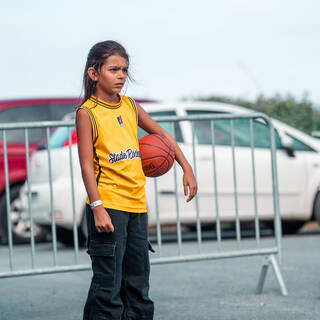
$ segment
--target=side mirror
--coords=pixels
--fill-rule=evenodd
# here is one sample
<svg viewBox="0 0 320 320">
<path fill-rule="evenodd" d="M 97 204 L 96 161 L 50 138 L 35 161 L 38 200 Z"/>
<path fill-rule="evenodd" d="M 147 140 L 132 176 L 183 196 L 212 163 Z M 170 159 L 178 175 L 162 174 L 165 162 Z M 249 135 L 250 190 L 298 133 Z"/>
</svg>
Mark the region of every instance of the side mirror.
<svg viewBox="0 0 320 320">
<path fill-rule="evenodd" d="M 295 154 L 293 146 L 293 141 L 289 136 L 284 133 L 280 134 L 281 143 L 283 148 L 286 152 L 289 157 L 295 157 Z"/>
</svg>

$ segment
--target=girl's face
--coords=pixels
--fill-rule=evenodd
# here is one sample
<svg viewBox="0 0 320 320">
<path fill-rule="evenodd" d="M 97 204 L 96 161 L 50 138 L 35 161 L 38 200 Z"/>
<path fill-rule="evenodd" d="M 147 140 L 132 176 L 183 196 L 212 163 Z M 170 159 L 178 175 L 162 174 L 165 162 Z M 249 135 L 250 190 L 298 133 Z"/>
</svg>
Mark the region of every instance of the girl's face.
<svg viewBox="0 0 320 320">
<path fill-rule="evenodd" d="M 88 73 L 92 80 L 96 81 L 97 96 L 106 95 L 111 96 L 117 94 L 119 94 L 126 81 L 128 70 L 128 64 L 127 60 L 123 57 L 119 55 L 113 55 L 108 57 L 105 62 L 102 66 L 99 72 L 97 72 L 92 68 L 96 72 L 90 72 L 91 67 L 88 69 Z"/>
</svg>

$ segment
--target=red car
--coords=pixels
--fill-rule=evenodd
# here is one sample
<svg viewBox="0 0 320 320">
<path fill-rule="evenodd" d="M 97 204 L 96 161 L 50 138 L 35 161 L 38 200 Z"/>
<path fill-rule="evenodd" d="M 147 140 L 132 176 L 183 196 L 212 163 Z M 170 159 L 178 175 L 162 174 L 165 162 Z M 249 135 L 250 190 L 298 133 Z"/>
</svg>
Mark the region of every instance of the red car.
<svg viewBox="0 0 320 320">
<path fill-rule="evenodd" d="M 11 215 L 13 241 L 16 243 L 22 243 L 30 240 L 30 225 L 27 217 L 20 213 L 15 206 L 15 202 L 18 197 L 20 188 L 26 178 L 25 138 L 23 130 L 6 130 L 10 189 Z M 40 121 L 57 120 L 61 120 L 65 114 L 69 113 L 74 111 L 75 107 L 79 102 L 78 98 L 51 98 L 46 99 L 29 99 L 0 101 L 0 125 L 4 123 Z M 3 148 L 3 135 L 0 129 L 0 241 L 5 244 L 8 240 L 7 229 L 7 219 L 5 189 L 5 178 Z M 33 129 L 29 131 L 29 144 L 30 153 L 35 150 L 39 142 L 45 135 L 45 129 L 41 128 L 39 129 Z M 41 240 L 45 237 L 46 231 L 35 225 L 34 234 L 37 241 Z"/>
</svg>

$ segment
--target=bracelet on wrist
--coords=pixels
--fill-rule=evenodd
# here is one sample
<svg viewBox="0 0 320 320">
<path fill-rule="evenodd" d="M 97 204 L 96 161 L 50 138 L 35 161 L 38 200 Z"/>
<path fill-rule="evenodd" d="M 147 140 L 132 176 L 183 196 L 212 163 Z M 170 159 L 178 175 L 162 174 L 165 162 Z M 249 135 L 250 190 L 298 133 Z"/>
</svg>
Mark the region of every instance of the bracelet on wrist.
<svg viewBox="0 0 320 320">
<path fill-rule="evenodd" d="M 91 203 L 90 204 L 90 208 L 92 209 L 100 205 L 102 205 L 102 201 L 100 200 L 96 200 L 98 201 L 95 201 Z"/>
</svg>

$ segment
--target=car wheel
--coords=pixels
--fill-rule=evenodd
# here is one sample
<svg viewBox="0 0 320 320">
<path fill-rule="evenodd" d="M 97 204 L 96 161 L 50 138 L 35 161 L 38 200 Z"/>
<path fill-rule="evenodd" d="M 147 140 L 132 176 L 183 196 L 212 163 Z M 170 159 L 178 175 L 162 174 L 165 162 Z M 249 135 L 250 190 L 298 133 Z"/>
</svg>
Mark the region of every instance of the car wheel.
<svg viewBox="0 0 320 320">
<path fill-rule="evenodd" d="M 29 243 L 31 235 L 30 220 L 29 222 L 28 212 L 20 209 L 21 208 L 19 196 L 19 192 L 22 185 L 21 184 L 10 187 L 10 206 L 11 208 L 10 217 L 12 229 L 12 239 L 14 244 L 23 243 Z M 6 198 L 4 193 L 0 199 L 0 236 L 1 242 L 5 244 L 8 243 L 7 216 Z M 46 229 L 38 225 L 34 224 L 33 227 L 34 238 L 36 242 L 40 242 L 45 240 L 47 235 Z"/>
<path fill-rule="evenodd" d="M 74 242 L 73 236 L 73 232 L 74 231 L 70 230 L 60 227 L 56 227 L 56 234 L 57 240 L 67 246 L 73 246 Z"/>
<path fill-rule="evenodd" d="M 316 198 L 315 197 L 314 208 L 314 218 L 320 225 L 320 194 L 318 191 Z"/>
<path fill-rule="evenodd" d="M 294 234 L 304 225 L 306 221 L 294 220 L 282 220 L 282 233 L 285 234 Z M 274 230 L 274 225 L 273 221 L 265 221 L 264 224 L 269 228 Z"/>
<path fill-rule="evenodd" d="M 74 243 L 73 230 L 69 230 L 61 227 L 56 227 L 56 231 L 57 239 L 58 241 L 63 243 L 66 246 L 71 247 L 69 246 L 74 246 Z M 78 242 L 79 246 L 83 246 L 85 244 L 87 237 L 87 227 L 85 216 L 83 216 L 80 227 L 78 229 Z"/>
<path fill-rule="evenodd" d="M 88 231 L 87 227 L 86 212 L 84 208 L 83 212 L 81 224 L 80 228 L 84 241 L 86 241 L 88 237 Z"/>
<path fill-rule="evenodd" d="M 298 221 L 300 220 L 294 221 L 285 221 L 285 219 L 282 223 L 282 230 L 284 234 L 294 234 L 304 225 L 306 221 Z"/>
</svg>

